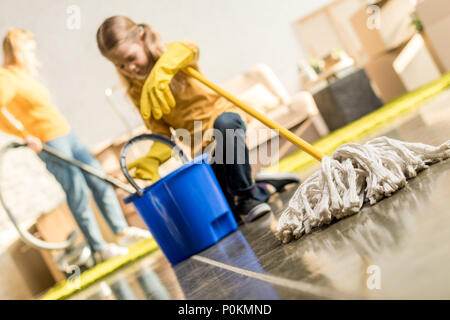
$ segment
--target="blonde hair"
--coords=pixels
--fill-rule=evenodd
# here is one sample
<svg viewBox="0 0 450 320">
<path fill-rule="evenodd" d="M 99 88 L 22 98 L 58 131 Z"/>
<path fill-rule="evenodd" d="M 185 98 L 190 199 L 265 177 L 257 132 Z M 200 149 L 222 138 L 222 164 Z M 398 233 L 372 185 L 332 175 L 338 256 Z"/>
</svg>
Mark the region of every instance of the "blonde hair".
<svg viewBox="0 0 450 320">
<path fill-rule="evenodd" d="M 38 60 L 30 61 L 24 53 L 23 47 L 27 42 L 31 41 L 35 41 L 33 34 L 26 30 L 13 28 L 9 30 L 5 37 L 3 41 L 3 46 L 4 66 L 14 66 L 32 73 L 36 71 L 38 64 Z"/>
<path fill-rule="evenodd" d="M 110 60 L 110 52 L 120 43 L 126 41 L 135 41 L 139 39 L 139 35 L 144 31 L 144 46 L 152 67 L 165 51 L 166 46 L 159 34 L 153 28 L 146 24 L 138 24 L 129 18 L 124 16 L 114 16 L 107 19 L 102 23 L 97 32 L 97 41 L 98 47 L 103 56 Z M 128 96 L 138 108 L 140 104 L 140 97 L 144 81 L 131 78 L 124 74 L 120 69 L 116 67 L 119 77 L 126 88 Z M 177 74 L 170 83 L 171 90 L 175 93 L 183 89 L 185 82 L 185 76 L 181 74 Z"/>
</svg>

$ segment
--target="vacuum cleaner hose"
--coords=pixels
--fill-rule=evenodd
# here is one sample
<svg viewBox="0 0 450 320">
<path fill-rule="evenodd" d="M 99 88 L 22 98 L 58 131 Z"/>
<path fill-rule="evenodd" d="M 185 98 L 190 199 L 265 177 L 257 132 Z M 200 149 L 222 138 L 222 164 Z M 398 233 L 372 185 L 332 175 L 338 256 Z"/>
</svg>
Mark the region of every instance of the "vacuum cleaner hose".
<svg viewBox="0 0 450 320">
<path fill-rule="evenodd" d="M 3 206 L 6 213 L 11 221 L 18 232 L 20 236 L 23 241 L 31 246 L 41 250 L 64 250 L 74 245 L 74 243 L 78 236 L 78 232 L 75 230 L 69 234 L 67 240 L 60 242 L 47 242 L 37 238 L 31 234 L 25 229 L 21 227 L 18 221 L 9 208 L 5 202 L 3 196 L 1 186 L 0 187 L 0 201 Z M 26 144 L 14 142 L 9 144 L 5 147 L 0 150 L 0 169 L 3 165 L 4 156 L 8 150 L 20 147 L 25 147 Z M 3 180 L 1 176 L 3 172 L 0 172 L 0 182 Z"/>
</svg>

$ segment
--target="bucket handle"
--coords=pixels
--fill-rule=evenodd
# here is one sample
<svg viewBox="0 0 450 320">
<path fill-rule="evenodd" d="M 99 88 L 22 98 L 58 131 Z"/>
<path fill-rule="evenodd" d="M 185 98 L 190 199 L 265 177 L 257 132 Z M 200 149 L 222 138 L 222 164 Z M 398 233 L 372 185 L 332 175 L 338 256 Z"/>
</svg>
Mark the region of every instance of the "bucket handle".
<svg viewBox="0 0 450 320">
<path fill-rule="evenodd" d="M 180 147 L 176 145 L 173 141 L 166 137 L 162 135 L 158 134 L 141 134 L 129 140 L 124 146 L 121 153 L 120 160 L 120 166 L 123 173 L 127 180 L 134 188 L 139 196 L 143 196 L 143 191 L 137 184 L 131 176 L 128 171 L 126 164 L 126 156 L 130 147 L 134 144 L 140 141 L 147 140 L 151 140 L 162 143 L 172 148 L 175 153 L 182 161 L 184 163 L 188 162 L 189 160 Z"/>
</svg>

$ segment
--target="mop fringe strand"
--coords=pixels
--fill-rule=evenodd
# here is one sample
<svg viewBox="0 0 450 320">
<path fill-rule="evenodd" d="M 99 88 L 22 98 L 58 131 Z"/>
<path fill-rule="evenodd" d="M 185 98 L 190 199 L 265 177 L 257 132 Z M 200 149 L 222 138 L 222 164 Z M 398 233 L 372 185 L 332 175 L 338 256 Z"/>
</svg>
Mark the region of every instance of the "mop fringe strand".
<svg viewBox="0 0 450 320">
<path fill-rule="evenodd" d="M 408 179 L 415 177 L 419 171 L 426 169 L 429 165 L 450 157 L 450 140 L 437 147 L 419 143 L 410 143 L 383 137 L 379 137 L 369 141 L 364 144 L 348 143 L 341 146 L 335 151 L 332 157 L 323 157 L 321 164 L 321 169 L 315 172 L 299 186 L 294 195 L 290 200 L 288 206 L 281 214 L 276 231 L 276 235 L 283 243 L 287 243 L 294 239 L 299 239 L 302 235 L 310 233 L 312 229 L 330 223 L 335 219 L 340 219 L 358 212 L 366 202 L 372 205 L 384 198 L 390 196 L 399 189 L 405 186 Z"/>
</svg>

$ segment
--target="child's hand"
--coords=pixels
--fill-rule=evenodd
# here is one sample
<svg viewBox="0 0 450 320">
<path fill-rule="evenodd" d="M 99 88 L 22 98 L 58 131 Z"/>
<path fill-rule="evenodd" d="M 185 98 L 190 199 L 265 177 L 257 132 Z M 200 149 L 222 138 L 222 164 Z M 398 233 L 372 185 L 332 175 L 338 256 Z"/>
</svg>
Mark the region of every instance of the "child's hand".
<svg viewBox="0 0 450 320">
<path fill-rule="evenodd" d="M 133 173 L 130 173 L 133 178 L 144 180 L 151 180 L 153 183 L 160 179 L 159 173 L 158 171 L 160 163 L 157 159 L 151 158 L 144 156 L 131 163 L 127 165 L 127 169 L 130 170 L 135 169 Z"/>
<path fill-rule="evenodd" d="M 159 58 L 145 82 L 142 91 L 140 103 L 140 111 L 143 118 L 148 119 L 152 116 L 156 119 L 160 119 L 163 114 L 169 114 L 175 105 L 175 100 L 169 86 L 171 80 L 178 71 L 190 65 L 194 59 L 194 51 L 182 43 L 176 42 L 171 44 L 163 55 Z"/>
<path fill-rule="evenodd" d="M 32 136 L 27 136 L 25 139 L 25 141 L 28 147 L 35 151 L 36 153 L 40 153 L 41 152 L 43 147 L 42 144 L 41 140 L 39 138 Z"/>
<path fill-rule="evenodd" d="M 151 180 L 153 183 L 160 179 L 158 170 L 160 165 L 166 161 L 171 157 L 172 149 L 168 146 L 162 143 L 154 142 L 148 153 L 146 155 L 127 165 L 127 169 L 130 170 L 135 169 L 133 173 L 130 173 L 132 177 L 144 180 Z"/>
<path fill-rule="evenodd" d="M 148 119 L 152 116 L 156 119 L 160 119 L 163 114 L 169 114 L 171 110 L 175 105 L 175 101 L 173 96 L 169 87 L 170 79 L 167 79 L 167 75 L 163 74 L 160 70 L 156 70 L 155 66 L 144 84 L 140 102 L 140 108 L 141 114 L 144 119 Z"/>
</svg>

